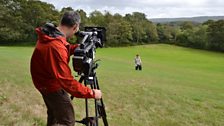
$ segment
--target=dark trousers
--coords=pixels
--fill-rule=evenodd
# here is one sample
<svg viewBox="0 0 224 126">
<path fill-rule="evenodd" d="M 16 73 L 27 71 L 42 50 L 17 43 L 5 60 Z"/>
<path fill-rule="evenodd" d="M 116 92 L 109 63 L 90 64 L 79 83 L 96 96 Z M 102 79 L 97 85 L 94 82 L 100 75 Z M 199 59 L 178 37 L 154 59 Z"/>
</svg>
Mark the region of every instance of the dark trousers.
<svg viewBox="0 0 224 126">
<path fill-rule="evenodd" d="M 141 65 L 137 65 L 135 68 L 135 70 L 142 70 L 142 66 Z"/>
<path fill-rule="evenodd" d="M 47 118 L 47 126 L 74 126 L 75 124 L 74 110 L 69 96 L 64 90 L 59 90 L 59 91 L 49 94 L 46 95 L 42 94 L 44 101 L 47 107 L 47 113 L 48 117 Z"/>
</svg>

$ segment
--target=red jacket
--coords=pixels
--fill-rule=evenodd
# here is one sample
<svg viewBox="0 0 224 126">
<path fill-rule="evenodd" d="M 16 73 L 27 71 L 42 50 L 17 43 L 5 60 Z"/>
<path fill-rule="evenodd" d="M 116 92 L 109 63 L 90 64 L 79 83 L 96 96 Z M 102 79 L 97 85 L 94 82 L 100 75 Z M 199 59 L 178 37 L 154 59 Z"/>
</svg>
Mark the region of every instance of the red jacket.
<svg viewBox="0 0 224 126">
<path fill-rule="evenodd" d="M 93 98 L 94 96 L 92 90 L 75 80 L 71 73 L 71 71 L 69 65 L 69 58 L 72 53 L 74 50 L 78 45 L 70 45 L 63 36 L 51 37 L 45 34 L 41 29 L 42 28 L 37 28 L 36 31 L 38 35 L 38 40 L 34 51 L 31 60 L 31 73 L 33 82 L 36 88 L 42 93 L 46 94 L 54 92 L 63 89 L 72 95 L 79 98 Z"/>
</svg>

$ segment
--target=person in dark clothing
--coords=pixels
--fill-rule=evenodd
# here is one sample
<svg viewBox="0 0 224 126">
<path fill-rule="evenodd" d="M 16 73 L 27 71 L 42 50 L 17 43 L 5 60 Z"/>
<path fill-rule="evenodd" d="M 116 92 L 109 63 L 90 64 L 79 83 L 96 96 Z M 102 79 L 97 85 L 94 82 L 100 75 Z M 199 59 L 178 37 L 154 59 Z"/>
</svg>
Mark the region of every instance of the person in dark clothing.
<svg viewBox="0 0 224 126">
<path fill-rule="evenodd" d="M 80 45 L 72 45 L 68 43 L 66 39 L 71 38 L 79 29 L 79 25 L 81 21 L 80 16 L 77 12 L 69 11 L 65 12 L 61 19 L 59 26 L 57 27 L 50 23 L 47 23 L 43 26 L 35 29 L 38 35 L 38 40 L 31 59 L 30 65 L 30 69 L 33 82 L 36 88 L 41 94 L 46 105 L 48 118 L 47 121 L 47 126 L 63 125 L 64 126 L 74 126 L 75 122 L 74 114 L 74 110 L 68 93 L 78 98 L 90 98 L 101 99 L 102 95 L 101 91 L 96 89 L 91 90 L 91 89 L 78 82 L 72 75 L 69 65 L 69 60 L 71 55 L 75 48 Z"/>
</svg>

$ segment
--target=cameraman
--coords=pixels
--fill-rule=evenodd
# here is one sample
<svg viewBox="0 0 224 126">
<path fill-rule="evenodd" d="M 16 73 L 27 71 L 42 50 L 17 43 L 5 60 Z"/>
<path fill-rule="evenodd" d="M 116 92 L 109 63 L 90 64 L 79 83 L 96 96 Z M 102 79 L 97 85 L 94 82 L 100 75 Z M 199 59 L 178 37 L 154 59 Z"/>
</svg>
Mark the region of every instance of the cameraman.
<svg viewBox="0 0 224 126">
<path fill-rule="evenodd" d="M 42 96 L 47 108 L 47 112 L 48 116 L 47 121 L 47 126 L 59 125 L 68 126 L 74 126 L 75 122 L 74 114 L 74 110 L 69 96 L 67 92 L 74 96 L 78 98 L 91 98 L 100 99 L 102 95 L 100 90 L 95 89 L 91 90 L 90 88 L 86 87 L 73 78 L 71 71 L 69 67 L 69 60 L 75 49 L 79 45 L 71 45 L 65 40 L 70 38 L 79 30 L 79 26 L 81 21 L 80 16 L 77 12 L 70 11 L 64 13 L 61 19 L 61 21 L 58 27 L 56 27 L 52 24 L 48 23 L 41 27 L 36 29 L 37 35 L 38 33 L 38 38 L 36 46 L 31 59 L 31 64 L 30 68 L 33 82 L 35 86 L 42 95 Z"/>
</svg>

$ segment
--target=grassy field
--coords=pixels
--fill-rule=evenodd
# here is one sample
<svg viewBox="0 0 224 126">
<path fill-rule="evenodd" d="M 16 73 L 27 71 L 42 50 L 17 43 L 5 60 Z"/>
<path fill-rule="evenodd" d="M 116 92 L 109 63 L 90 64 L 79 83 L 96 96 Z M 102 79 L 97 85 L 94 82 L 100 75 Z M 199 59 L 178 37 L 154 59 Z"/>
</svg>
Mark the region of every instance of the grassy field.
<svg viewBox="0 0 224 126">
<path fill-rule="evenodd" d="M 106 48 L 97 50 L 97 58 L 101 58 L 100 66 L 97 71 L 101 89 L 102 89 L 110 126 L 224 126 L 224 54 L 185 48 L 162 44 L 160 45 L 151 45 L 121 48 Z M 29 71 L 29 62 L 33 49 L 32 47 L 0 47 L 0 125 L 7 126 L 42 126 L 46 125 L 46 109 L 40 94 L 36 90 L 32 83 Z M 80 99 L 74 99 L 74 104 L 77 120 L 84 116 L 84 102 Z M 134 57 L 137 53 L 141 56 L 143 63 L 143 71 L 134 71 Z"/>
</svg>

